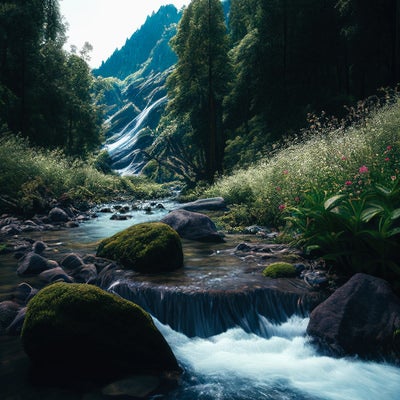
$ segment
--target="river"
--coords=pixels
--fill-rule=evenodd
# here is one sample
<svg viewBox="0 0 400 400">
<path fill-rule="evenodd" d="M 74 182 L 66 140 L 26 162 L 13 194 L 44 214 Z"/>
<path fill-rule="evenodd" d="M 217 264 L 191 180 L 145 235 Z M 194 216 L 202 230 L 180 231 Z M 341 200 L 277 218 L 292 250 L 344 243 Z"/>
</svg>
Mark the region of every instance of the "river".
<svg viewBox="0 0 400 400">
<path fill-rule="evenodd" d="M 309 343 L 305 333 L 308 321 L 307 314 L 289 316 L 283 321 L 271 320 L 262 315 L 257 315 L 258 332 L 247 329 L 248 323 L 231 327 L 212 335 L 189 335 L 172 329 L 166 321 L 154 320 L 170 345 L 185 372 L 178 387 L 166 394 L 154 395 L 151 399 L 180 400 L 258 400 L 263 399 L 284 400 L 394 400 L 400 397 L 400 369 L 389 364 L 363 361 L 356 358 L 335 359 L 317 354 Z M 260 283 L 247 264 L 233 256 L 229 249 L 244 238 L 227 236 L 227 243 L 208 245 L 184 242 L 185 268 L 174 277 L 171 282 L 161 282 L 159 277 L 157 284 L 169 289 L 176 286 L 204 291 L 220 289 L 228 285 L 236 291 L 254 286 L 258 288 Z M 72 390 L 36 386 L 29 378 L 29 362 L 20 347 L 19 339 L 2 336 L 0 340 L 0 400 L 24 400 L 79 399 L 86 400 L 105 399 L 99 388 L 90 387 L 83 390 Z M 130 221 L 109 221 L 110 214 L 101 214 L 99 218 L 81 224 L 79 228 L 31 235 L 49 243 L 54 254 L 71 252 L 94 253 L 97 241 L 133 224 L 149 220 L 158 220 L 168 211 L 157 210 L 152 214 L 146 214 L 142 211 L 135 211 Z M 0 259 L 0 301 L 6 297 L 20 281 L 15 272 L 17 262 L 9 255 L 2 255 Z M 201 320 L 210 316 L 205 315 L 194 320 L 196 324 L 202 324 Z M 174 208 L 172 204 L 166 204 L 167 208 Z"/>
</svg>

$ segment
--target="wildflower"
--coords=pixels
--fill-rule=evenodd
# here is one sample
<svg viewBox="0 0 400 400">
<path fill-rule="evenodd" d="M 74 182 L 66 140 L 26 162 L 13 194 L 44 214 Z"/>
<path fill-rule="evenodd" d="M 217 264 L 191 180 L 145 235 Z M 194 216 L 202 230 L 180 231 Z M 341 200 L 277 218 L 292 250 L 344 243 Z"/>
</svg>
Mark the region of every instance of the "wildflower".
<svg viewBox="0 0 400 400">
<path fill-rule="evenodd" d="M 393 181 L 397 179 L 397 177 L 395 176 L 391 176 L 391 180 Z"/>
<path fill-rule="evenodd" d="M 284 170 L 283 173 L 285 175 L 289 174 L 288 173 L 288 170 Z"/>
<path fill-rule="evenodd" d="M 295 200 L 295 202 L 299 203 L 300 201 L 300 197 L 296 196 L 294 200 Z"/>
<path fill-rule="evenodd" d="M 392 150 L 392 146 L 390 145 L 388 145 L 386 149 L 388 150 L 386 151 L 391 151 Z"/>
<path fill-rule="evenodd" d="M 276 188 L 277 191 L 281 191 L 281 187 L 279 186 L 277 187 Z"/>
<path fill-rule="evenodd" d="M 359 173 L 361 174 L 370 172 L 369 171 L 369 170 L 367 166 L 364 165 L 359 168 Z"/>
<path fill-rule="evenodd" d="M 352 181 L 349 180 L 345 182 L 346 187 L 347 186 L 351 186 L 352 185 Z"/>
<path fill-rule="evenodd" d="M 346 161 L 348 159 L 344 156 L 342 156 L 341 159 L 342 161 Z"/>
<path fill-rule="evenodd" d="M 391 158 L 387 157 L 383 160 L 387 162 L 391 160 L 389 159 Z"/>
<path fill-rule="evenodd" d="M 279 208 L 280 211 L 282 211 L 287 207 L 283 204 L 280 204 L 278 208 Z"/>
</svg>

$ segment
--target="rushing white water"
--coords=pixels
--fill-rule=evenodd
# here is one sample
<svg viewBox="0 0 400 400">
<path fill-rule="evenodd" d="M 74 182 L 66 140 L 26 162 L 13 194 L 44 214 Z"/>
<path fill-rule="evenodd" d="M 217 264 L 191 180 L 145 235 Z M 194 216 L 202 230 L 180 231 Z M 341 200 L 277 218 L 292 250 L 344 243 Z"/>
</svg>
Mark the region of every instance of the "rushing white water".
<svg viewBox="0 0 400 400">
<path fill-rule="evenodd" d="M 141 113 L 125 126 L 121 131 L 110 138 L 107 142 L 105 147 L 107 150 L 113 162 L 120 171 L 121 174 L 134 174 L 139 173 L 144 164 L 143 159 L 140 154 L 143 149 L 149 145 L 146 135 L 149 135 L 144 129 L 150 115 L 167 101 L 167 97 L 165 96 L 153 102 L 151 99 Z"/>
<path fill-rule="evenodd" d="M 308 342 L 305 332 L 308 320 L 297 317 L 293 317 L 284 324 L 275 326 L 265 321 L 265 327 L 273 336 L 268 339 L 247 333 L 237 328 L 207 339 L 191 339 L 156 321 L 157 325 L 171 346 L 177 358 L 186 372 L 182 385 L 167 397 L 168 399 L 235 400 L 285 399 L 310 400 L 391 400 L 400 398 L 400 369 L 387 364 L 361 361 L 355 358 L 336 359 L 319 355 Z"/>
</svg>

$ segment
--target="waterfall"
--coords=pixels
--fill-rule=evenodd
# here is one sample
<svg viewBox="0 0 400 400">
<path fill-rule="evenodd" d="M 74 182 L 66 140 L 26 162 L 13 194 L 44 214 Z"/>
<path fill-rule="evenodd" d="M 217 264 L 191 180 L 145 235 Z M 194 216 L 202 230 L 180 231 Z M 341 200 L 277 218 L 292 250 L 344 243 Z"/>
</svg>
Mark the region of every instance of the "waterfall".
<svg viewBox="0 0 400 400">
<path fill-rule="evenodd" d="M 146 128 L 149 118 L 163 106 L 167 101 L 167 96 L 163 96 L 155 101 L 150 100 L 142 112 L 131 121 L 120 131 L 107 140 L 105 147 L 109 154 L 113 162 L 112 167 L 117 170 L 122 174 L 135 174 L 139 173 L 145 162 L 141 152 L 151 144 L 153 139 Z"/>
<path fill-rule="evenodd" d="M 306 316 L 319 300 L 315 296 L 315 294 L 284 291 L 271 287 L 250 288 L 246 290 L 195 290 L 189 287 L 184 287 L 152 285 L 143 282 L 127 281 L 116 281 L 109 290 L 139 305 L 162 323 L 168 325 L 177 332 L 183 333 L 189 337 L 209 337 L 224 332 L 233 327 L 239 327 L 249 333 L 254 333 L 263 337 L 271 337 L 271 331 L 266 328 L 265 319 L 274 324 L 283 323 L 292 315 Z"/>
</svg>

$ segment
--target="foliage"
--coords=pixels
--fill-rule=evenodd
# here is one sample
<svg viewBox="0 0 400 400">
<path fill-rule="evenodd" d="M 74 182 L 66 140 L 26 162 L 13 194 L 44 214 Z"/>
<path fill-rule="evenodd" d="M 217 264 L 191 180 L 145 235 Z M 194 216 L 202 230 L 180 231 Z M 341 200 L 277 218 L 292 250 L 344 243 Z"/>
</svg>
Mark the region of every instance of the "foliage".
<svg viewBox="0 0 400 400">
<path fill-rule="evenodd" d="M 400 280 L 400 180 L 396 179 L 388 188 L 378 184 L 366 186 L 355 198 L 353 193 L 349 194 L 341 194 L 325 199 L 321 192 L 311 193 L 305 196 L 301 206 L 288 209 L 290 216 L 286 218 L 290 223 L 289 228 L 299 235 L 295 241 L 296 245 L 301 245 L 311 254 L 320 256 L 344 272 L 350 274 L 357 272 L 362 272 L 381 277 L 390 281 L 394 278 Z"/>
<path fill-rule="evenodd" d="M 93 82 L 89 67 L 83 57 L 90 45 L 86 45 L 80 57 L 74 54 L 69 54 L 62 49 L 65 42 L 65 29 L 59 11 L 58 0 L 31 0 L 20 2 L 3 2 L 0 7 L 0 105 L 0 125 L 4 124 L 14 133 L 29 138 L 32 143 L 50 148 L 62 147 L 64 151 L 72 155 L 84 155 L 98 146 L 100 142 L 101 112 L 93 103 L 91 92 Z"/>
<path fill-rule="evenodd" d="M 156 144 L 153 149 L 153 157 L 171 167 L 175 173 L 180 173 L 187 181 L 200 180 L 212 181 L 216 172 L 220 172 L 222 168 L 223 156 L 225 141 L 222 123 L 222 104 L 226 89 L 229 71 L 228 48 L 228 37 L 221 2 L 217 0 L 193 0 L 184 11 L 176 36 L 171 40 L 171 44 L 178 57 L 178 61 L 167 82 L 169 101 L 164 119 L 164 131 L 161 131 L 158 142 L 161 146 Z"/>
<path fill-rule="evenodd" d="M 174 270 L 183 267 L 183 256 L 181 240 L 178 234 L 169 225 L 159 222 L 153 223 L 144 223 L 135 225 L 100 242 L 97 252 L 97 256 L 111 259 L 119 262 L 124 268 L 145 273 L 153 273 Z"/>
<path fill-rule="evenodd" d="M 355 193 L 372 184 L 390 185 L 392 181 L 399 179 L 400 142 L 399 137 L 400 115 L 400 102 L 395 96 L 393 102 L 374 111 L 369 110 L 368 116 L 358 122 L 348 126 L 341 124 L 325 127 L 314 126 L 311 130 L 298 137 L 293 137 L 269 154 L 265 154 L 263 159 L 249 168 L 237 170 L 231 175 L 222 177 L 202 194 L 209 197 L 220 196 L 224 197 L 228 203 L 246 206 L 248 217 L 253 216 L 257 224 L 277 226 L 284 224 L 284 212 L 286 208 L 300 205 L 304 199 L 304 195 L 316 189 L 328 197 L 341 193 Z M 366 165 L 368 173 L 360 173 L 359 168 Z M 245 207 L 239 207 L 241 215 Z M 320 121 L 313 121 L 316 125 Z"/>
<path fill-rule="evenodd" d="M 74 202 L 97 202 L 104 201 L 119 195 L 129 195 L 135 198 L 155 198 L 164 197 L 170 193 L 166 188 L 149 181 L 144 178 L 128 177 L 123 178 L 102 173 L 88 163 L 67 157 L 59 150 L 47 150 L 31 147 L 26 139 L 6 134 L 0 137 L 0 209 L 17 211 L 29 214 L 47 209 L 51 200 L 67 195 Z"/>
<path fill-rule="evenodd" d="M 284 262 L 274 262 L 269 265 L 263 270 L 263 274 L 265 277 L 274 278 L 284 278 L 293 277 L 297 275 L 296 268 L 292 264 Z"/>
</svg>

